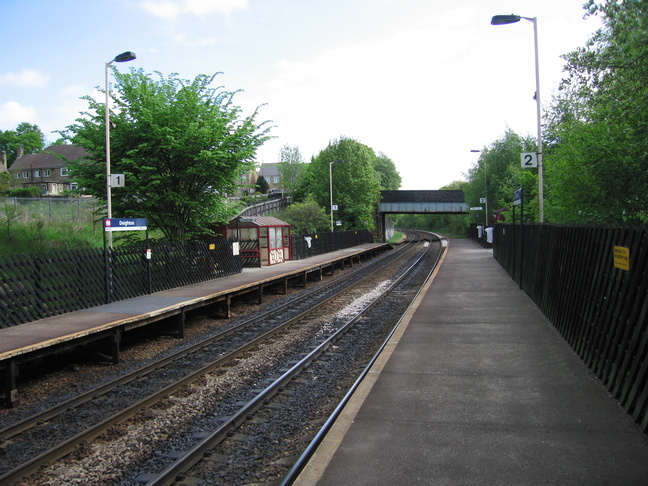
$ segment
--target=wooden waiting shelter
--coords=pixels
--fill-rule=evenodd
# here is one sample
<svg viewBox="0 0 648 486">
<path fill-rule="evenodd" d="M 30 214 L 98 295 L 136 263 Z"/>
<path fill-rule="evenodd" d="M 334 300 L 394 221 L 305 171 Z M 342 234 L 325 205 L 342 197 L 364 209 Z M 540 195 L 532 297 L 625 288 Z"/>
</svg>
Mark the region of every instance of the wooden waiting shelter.
<svg viewBox="0 0 648 486">
<path fill-rule="evenodd" d="M 268 266 L 281 263 L 292 259 L 292 249 L 291 228 L 289 224 L 275 217 L 259 216 L 255 217 L 239 217 L 227 224 L 227 240 L 234 240 L 239 242 L 241 255 L 245 267 L 251 267 Z"/>
</svg>

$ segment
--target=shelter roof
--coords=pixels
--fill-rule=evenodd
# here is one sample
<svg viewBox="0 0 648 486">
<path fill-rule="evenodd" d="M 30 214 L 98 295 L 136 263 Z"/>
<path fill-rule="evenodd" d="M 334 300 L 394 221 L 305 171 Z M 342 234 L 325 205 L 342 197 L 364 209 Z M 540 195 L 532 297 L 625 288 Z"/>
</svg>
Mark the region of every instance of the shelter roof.
<svg viewBox="0 0 648 486">
<path fill-rule="evenodd" d="M 240 224 L 243 225 L 266 226 L 290 226 L 290 224 L 279 219 L 275 217 L 267 216 L 257 216 L 255 217 L 245 217 L 241 218 Z M 229 224 L 230 227 L 235 226 L 236 223 L 234 221 Z"/>
</svg>

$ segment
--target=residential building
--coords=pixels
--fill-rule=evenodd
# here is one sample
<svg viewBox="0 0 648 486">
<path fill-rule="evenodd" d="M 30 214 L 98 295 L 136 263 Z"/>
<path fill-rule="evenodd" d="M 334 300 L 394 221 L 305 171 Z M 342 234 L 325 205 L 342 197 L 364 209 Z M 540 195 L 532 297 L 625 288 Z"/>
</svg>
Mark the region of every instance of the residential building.
<svg viewBox="0 0 648 486">
<path fill-rule="evenodd" d="M 57 145 L 46 148 L 43 152 L 24 155 L 19 152 L 19 155 L 8 170 L 17 183 L 23 188 L 36 187 L 40 189 L 45 196 L 61 196 L 66 190 L 75 189 L 74 184 L 69 181 L 68 166 L 69 162 L 78 160 L 88 156 L 87 151 L 79 145 L 70 145 Z"/>
<path fill-rule="evenodd" d="M 258 171 L 258 177 L 263 176 L 267 182 L 269 186 L 268 192 L 276 192 L 277 190 L 281 191 L 283 188 L 281 182 L 279 170 L 279 163 L 262 163 Z"/>
</svg>

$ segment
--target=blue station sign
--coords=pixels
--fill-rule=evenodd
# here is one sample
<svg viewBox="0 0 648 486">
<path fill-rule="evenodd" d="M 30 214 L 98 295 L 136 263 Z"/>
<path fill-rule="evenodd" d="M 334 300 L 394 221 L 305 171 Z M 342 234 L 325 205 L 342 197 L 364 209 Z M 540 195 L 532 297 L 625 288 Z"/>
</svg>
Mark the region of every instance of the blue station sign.
<svg viewBox="0 0 648 486">
<path fill-rule="evenodd" d="M 116 231 L 140 231 L 147 230 L 147 222 L 146 218 L 113 218 L 111 219 L 104 219 L 104 230 L 109 232 Z"/>
</svg>

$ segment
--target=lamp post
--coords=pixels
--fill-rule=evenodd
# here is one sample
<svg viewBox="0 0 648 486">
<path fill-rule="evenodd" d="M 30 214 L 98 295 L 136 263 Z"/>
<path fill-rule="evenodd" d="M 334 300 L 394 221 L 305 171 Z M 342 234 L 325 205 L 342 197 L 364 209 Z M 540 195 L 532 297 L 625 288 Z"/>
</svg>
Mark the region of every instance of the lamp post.
<svg viewBox="0 0 648 486">
<path fill-rule="evenodd" d="M 110 97 L 109 90 L 109 66 L 114 62 L 126 62 L 136 59 L 135 53 L 128 51 L 117 56 L 112 60 L 105 64 L 105 133 L 106 155 L 106 170 L 107 210 L 107 218 L 112 219 L 111 187 L 111 170 L 110 147 L 110 112 L 109 101 Z M 112 232 L 109 232 L 109 245 L 112 249 Z"/>
<path fill-rule="evenodd" d="M 329 171 L 330 193 L 330 217 L 331 231 L 333 232 L 334 228 L 333 221 L 333 195 L 332 190 L 333 192 L 332 173 L 332 165 L 335 163 L 339 163 L 344 162 L 341 160 L 335 160 L 329 163 Z"/>
<path fill-rule="evenodd" d="M 540 84 L 539 71 L 538 39 L 537 26 L 537 17 L 531 18 L 512 14 L 510 15 L 497 15 L 492 17 L 491 25 L 504 25 L 518 22 L 523 19 L 533 22 L 534 28 L 535 60 L 536 89 L 536 93 L 535 97 L 537 106 L 537 139 L 538 151 L 537 155 L 538 165 L 538 187 L 539 209 L 539 221 L 544 223 L 544 197 L 543 174 L 543 167 L 542 156 L 543 152 L 542 143 L 541 118 Z"/>
</svg>

